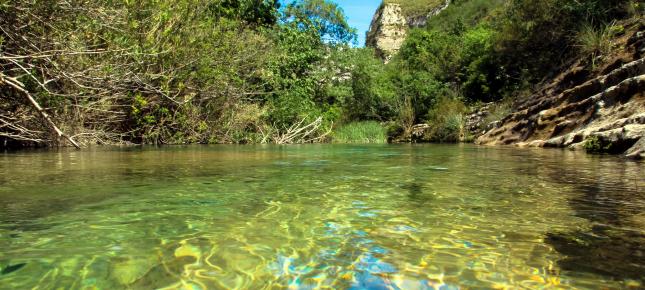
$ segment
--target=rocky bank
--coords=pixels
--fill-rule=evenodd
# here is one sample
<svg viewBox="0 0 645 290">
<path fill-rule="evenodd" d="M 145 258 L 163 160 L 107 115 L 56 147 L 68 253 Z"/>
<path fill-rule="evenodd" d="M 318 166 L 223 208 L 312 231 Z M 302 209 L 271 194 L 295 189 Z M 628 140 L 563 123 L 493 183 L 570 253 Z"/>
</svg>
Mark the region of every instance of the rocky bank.
<svg viewBox="0 0 645 290">
<path fill-rule="evenodd" d="M 622 154 L 632 158 L 641 159 L 645 157 L 645 23 L 642 19 L 624 24 L 625 32 L 614 41 L 615 53 L 609 58 L 595 60 L 601 64 L 594 68 L 589 63 L 588 59 L 580 59 L 575 61 L 554 78 L 544 82 L 534 94 L 516 101 L 512 113 L 489 127 L 475 142 L 482 145 L 508 145 L 581 149 L 589 151 Z"/>
</svg>

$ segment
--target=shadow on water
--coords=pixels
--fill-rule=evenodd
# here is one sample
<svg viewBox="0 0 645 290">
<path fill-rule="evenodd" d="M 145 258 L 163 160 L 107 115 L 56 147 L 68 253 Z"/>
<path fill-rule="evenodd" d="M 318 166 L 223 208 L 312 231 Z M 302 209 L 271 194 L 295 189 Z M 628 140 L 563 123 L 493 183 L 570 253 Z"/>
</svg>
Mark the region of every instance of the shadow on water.
<svg viewBox="0 0 645 290">
<path fill-rule="evenodd" d="M 580 195 L 569 200 L 569 204 L 574 211 L 576 216 L 589 220 L 592 225 L 587 231 L 579 230 L 568 232 L 554 232 L 548 233 L 545 241 L 567 257 L 559 261 L 559 265 L 564 271 L 593 273 L 607 276 L 616 279 L 631 279 L 642 280 L 645 271 L 645 208 L 643 202 L 645 195 L 639 184 L 642 180 L 642 164 L 626 164 L 619 161 L 614 164 L 606 162 L 602 164 L 592 164 L 593 168 L 584 171 L 569 167 L 567 172 L 559 171 L 553 173 L 553 180 L 575 186 Z"/>
<path fill-rule="evenodd" d="M 0 230 L 9 230 L 9 237 L 15 237 L 19 235 L 23 232 L 30 232 L 47 230 L 65 223 L 53 219 L 47 222 L 47 218 L 55 215 L 72 211 L 80 207 L 86 207 L 91 210 L 91 206 L 98 207 L 100 203 L 119 196 L 129 194 L 126 192 L 107 192 L 78 196 L 65 196 L 62 192 L 60 197 L 51 197 L 30 199 L 18 196 L 2 196 L 3 203 L 0 203 Z M 55 195 L 60 193 L 54 192 Z"/>
<path fill-rule="evenodd" d="M 26 266 L 26 263 L 18 263 L 20 264 L 15 264 L 6 266 L 1 269 L 0 271 L 0 275 L 7 275 L 14 272 L 19 270 Z"/>
</svg>

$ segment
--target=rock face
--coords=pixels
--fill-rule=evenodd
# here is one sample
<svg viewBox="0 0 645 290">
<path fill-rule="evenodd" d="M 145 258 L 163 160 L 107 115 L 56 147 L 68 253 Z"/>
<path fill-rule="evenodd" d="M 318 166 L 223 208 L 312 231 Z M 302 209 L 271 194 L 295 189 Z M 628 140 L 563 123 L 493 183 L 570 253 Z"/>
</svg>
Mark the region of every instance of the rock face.
<svg viewBox="0 0 645 290">
<path fill-rule="evenodd" d="M 443 5 L 436 7 L 428 7 L 429 12 L 422 15 L 408 16 L 404 15 L 402 8 L 399 4 L 391 3 L 383 3 L 376 12 L 371 22 L 370 29 L 367 33 L 366 40 L 366 46 L 374 48 L 379 56 L 387 62 L 392 55 L 396 54 L 404 42 L 407 35 L 407 31 L 411 28 L 416 28 L 425 26 L 429 18 L 438 14 L 449 6 L 451 0 L 446 0 Z"/>
<path fill-rule="evenodd" d="M 489 129 L 489 126 L 494 126 L 494 123 L 488 124 L 486 122 L 487 117 L 490 115 L 490 110 L 493 103 L 486 103 L 481 106 L 465 116 L 465 128 L 471 136 L 479 137 L 485 133 Z"/>
<path fill-rule="evenodd" d="M 486 145 L 503 145 L 514 144 L 520 146 L 545 147 L 555 147 L 604 151 L 610 153 L 623 153 L 633 158 L 645 158 L 645 56 L 645 21 L 631 23 L 625 35 L 616 40 L 616 46 L 625 48 L 619 55 L 605 62 L 604 66 L 590 71 L 581 59 L 553 80 L 542 85 L 540 90 L 530 97 L 517 102 L 513 113 L 501 120 L 499 124 L 477 139 L 476 143 Z"/>
<path fill-rule="evenodd" d="M 387 61 L 393 54 L 395 54 L 402 45 L 405 39 L 407 32 L 407 23 L 406 19 L 403 15 L 400 5 L 396 4 L 383 4 L 377 11 L 371 23 L 370 29 L 367 33 L 366 42 L 366 46 L 375 48 L 378 55 Z"/>
</svg>

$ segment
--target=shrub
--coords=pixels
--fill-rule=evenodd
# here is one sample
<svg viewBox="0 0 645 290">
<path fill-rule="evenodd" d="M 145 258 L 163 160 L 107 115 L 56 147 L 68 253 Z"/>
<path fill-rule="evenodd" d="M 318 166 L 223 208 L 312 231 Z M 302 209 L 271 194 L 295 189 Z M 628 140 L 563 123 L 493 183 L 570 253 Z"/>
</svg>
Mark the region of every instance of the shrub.
<svg viewBox="0 0 645 290">
<path fill-rule="evenodd" d="M 625 8 L 626 12 L 629 16 L 635 17 L 642 16 L 645 12 L 645 7 L 644 3 L 639 3 L 642 1 L 629 1 L 629 2 L 625 4 Z"/>
<path fill-rule="evenodd" d="M 463 138 L 464 119 L 463 114 L 453 112 L 444 116 L 442 122 L 440 122 L 433 124 L 434 132 L 433 140 L 439 142 L 451 142 L 453 143 L 461 141 Z"/>
<path fill-rule="evenodd" d="M 368 121 L 364 122 L 356 122 L 347 124 L 334 131 L 333 136 L 333 143 L 355 143 L 359 144 L 364 143 L 387 143 L 387 133 L 385 128 L 377 122 L 373 121 Z"/>
<path fill-rule="evenodd" d="M 430 129 L 428 139 L 435 142 L 456 142 L 463 141 L 465 137 L 464 131 L 464 114 L 466 111 L 466 106 L 457 96 L 443 96 L 438 99 L 436 105 L 428 112 L 427 119 Z"/>
<path fill-rule="evenodd" d="M 351 78 L 351 97 L 344 99 L 344 111 L 345 117 L 349 120 L 380 120 L 390 118 L 394 116 L 394 108 L 396 104 L 396 96 L 390 78 L 381 61 L 375 57 L 374 51 L 370 49 L 358 49 L 352 61 Z"/>
<path fill-rule="evenodd" d="M 406 129 L 402 123 L 395 121 L 390 121 L 384 124 L 384 126 L 386 129 L 388 141 L 389 143 L 394 142 L 400 142 L 405 141 L 406 135 L 405 137 L 406 131 Z"/>
<path fill-rule="evenodd" d="M 608 153 L 610 152 L 612 148 L 612 144 L 611 143 L 607 144 L 603 144 L 606 142 L 602 142 L 599 137 L 595 136 L 591 136 L 586 139 L 583 145 L 583 148 L 589 153 L 601 154 L 602 153 Z"/>
</svg>

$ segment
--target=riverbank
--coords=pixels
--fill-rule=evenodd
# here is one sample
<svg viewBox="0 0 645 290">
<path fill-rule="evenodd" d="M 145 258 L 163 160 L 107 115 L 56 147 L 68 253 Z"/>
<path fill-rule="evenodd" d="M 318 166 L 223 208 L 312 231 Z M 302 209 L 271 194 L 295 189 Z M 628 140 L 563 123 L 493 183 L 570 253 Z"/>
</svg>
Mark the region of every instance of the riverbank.
<svg viewBox="0 0 645 290">
<path fill-rule="evenodd" d="M 510 145 L 536 147 L 555 147 L 599 153 L 621 154 L 630 158 L 645 159 L 645 22 L 641 19 L 614 24 L 620 27 L 621 33 L 612 38 L 611 45 L 621 49 L 617 52 L 598 59 L 579 58 L 574 60 L 554 77 L 543 82 L 532 95 L 515 100 L 512 112 L 498 121 L 482 125 L 486 127 L 476 138 L 475 143 L 482 145 Z"/>
</svg>

